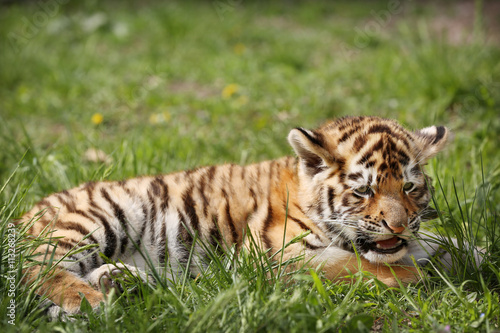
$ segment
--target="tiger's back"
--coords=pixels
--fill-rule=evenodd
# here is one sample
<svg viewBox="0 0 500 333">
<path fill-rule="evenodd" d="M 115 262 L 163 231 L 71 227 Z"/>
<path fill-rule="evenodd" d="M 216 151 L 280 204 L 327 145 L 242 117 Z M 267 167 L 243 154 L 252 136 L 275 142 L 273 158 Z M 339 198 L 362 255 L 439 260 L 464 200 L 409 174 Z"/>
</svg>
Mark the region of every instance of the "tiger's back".
<svg viewBox="0 0 500 333">
<path fill-rule="evenodd" d="M 54 252 L 56 259 L 65 256 L 70 250 L 95 244 L 98 250 L 88 247 L 58 264 L 53 277 L 38 289 L 70 313 L 78 311 L 80 300 L 79 292 L 83 293 L 93 306 L 98 306 L 103 297 L 100 287 L 103 278 L 108 278 L 113 266 L 104 262 L 98 251 L 111 260 L 120 261 L 141 271 L 147 266 L 141 253 L 146 252 L 156 266 L 165 267 L 167 260 L 175 275 L 186 265 L 194 275 L 206 262 L 206 252 L 195 239 L 222 249 L 235 244 L 237 249 L 245 247 L 247 229 L 263 248 L 277 250 L 297 236 L 309 232 L 299 243 L 292 244 L 283 250 L 285 259 L 304 255 L 304 262 L 315 267 L 321 264 L 327 278 L 336 279 L 359 269 L 370 271 L 388 285 L 397 285 L 396 278 L 386 264 L 395 263 L 392 269 L 403 282 L 418 281 L 417 268 L 398 265 L 411 262 L 410 254 L 422 259 L 429 254 L 416 248 L 412 240 L 416 236 L 430 199 L 430 194 L 422 165 L 445 146 L 449 133 L 445 127 L 433 127 L 410 133 L 394 121 L 372 117 L 347 117 L 326 124 L 314 131 L 298 128 L 291 131 L 288 139 L 299 158 L 290 157 L 244 166 L 230 164 L 206 167 L 167 175 L 136 178 L 118 182 L 95 182 L 48 196 L 23 217 L 24 221 L 35 221 L 29 231 L 34 237 L 47 231 L 58 246 L 43 245 L 37 250 L 41 253 Z M 33 279 L 42 266 L 29 272 Z M 355 254 L 355 247 L 361 256 L 361 268 Z"/>
<path fill-rule="evenodd" d="M 140 261 L 142 257 L 132 257 L 138 247 L 146 251 L 162 265 L 165 261 L 166 256 L 180 263 L 186 263 L 195 236 L 215 246 L 223 246 L 228 243 L 241 245 L 250 217 L 261 211 L 268 211 L 264 207 L 269 201 L 272 173 L 293 166 L 294 159 L 290 157 L 275 161 L 269 161 L 244 167 L 231 164 L 207 167 L 166 175 L 136 178 L 123 181 L 109 182 L 90 182 L 73 189 L 50 195 L 37 204 L 24 217 L 25 221 L 37 216 L 37 221 L 28 232 L 36 236 L 49 226 L 53 238 L 64 237 L 57 241 L 58 245 L 57 254 L 61 256 L 74 247 L 95 244 L 99 244 L 99 251 L 112 260 L 123 259 Z M 88 256 L 94 250 L 89 250 L 78 255 L 79 264 L 77 269 L 72 263 L 70 269 L 81 275 L 103 264 L 103 260 L 95 252 L 86 260 L 79 260 Z"/>
</svg>

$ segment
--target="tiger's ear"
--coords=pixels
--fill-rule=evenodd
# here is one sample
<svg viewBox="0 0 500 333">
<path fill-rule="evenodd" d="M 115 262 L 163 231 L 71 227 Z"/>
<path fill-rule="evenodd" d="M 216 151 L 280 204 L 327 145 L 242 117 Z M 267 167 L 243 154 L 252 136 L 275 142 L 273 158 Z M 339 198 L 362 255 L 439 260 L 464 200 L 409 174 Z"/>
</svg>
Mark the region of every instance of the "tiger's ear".
<svg viewBox="0 0 500 333">
<path fill-rule="evenodd" d="M 332 156 L 325 148 L 320 135 L 312 131 L 301 128 L 296 128 L 291 130 L 288 136 L 288 140 L 290 144 L 299 158 L 300 164 L 304 172 L 311 177 L 322 171 L 334 162 L 334 158 Z"/>
<path fill-rule="evenodd" d="M 454 137 L 453 133 L 449 131 L 446 127 L 442 126 L 432 126 L 413 132 L 416 144 L 419 150 L 418 159 L 419 163 L 423 163 L 434 156 L 446 147 L 447 144 L 452 141 Z"/>
</svg>

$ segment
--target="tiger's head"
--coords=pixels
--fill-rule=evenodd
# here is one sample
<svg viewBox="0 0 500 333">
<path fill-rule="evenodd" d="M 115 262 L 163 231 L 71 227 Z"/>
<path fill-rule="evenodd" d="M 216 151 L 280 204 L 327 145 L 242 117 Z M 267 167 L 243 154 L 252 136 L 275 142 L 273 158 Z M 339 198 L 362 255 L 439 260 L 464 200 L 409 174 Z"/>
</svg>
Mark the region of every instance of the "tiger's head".
<svg viewBox="0 0 500 333">
<path fill-rule="evenodd" d="M 425 220 L 426 214 L 432 211 L 428 206 L 431 198 L 431 190 L 430 180 L 423 171 L 423 167 L 429 159 L 443 149 L 452 136 L 447 128 L 434 126 L 411 132 L 404 128 L 395 121 L 376 117 L 346 117 L 327 123 L 313 131 L 300 128 L 293 129 L 288 136 L 288 140 L 298 156 L 299 200 L 301 207 L 307 216 L 321 227 L 331 239 L 333 244 L 352 251 L 355 247 L 359 253 L 371 262 L 394 262 L 400 259 L 407 253 L 408 241 L 419 229 L 421 221 Z"/>
</svg>

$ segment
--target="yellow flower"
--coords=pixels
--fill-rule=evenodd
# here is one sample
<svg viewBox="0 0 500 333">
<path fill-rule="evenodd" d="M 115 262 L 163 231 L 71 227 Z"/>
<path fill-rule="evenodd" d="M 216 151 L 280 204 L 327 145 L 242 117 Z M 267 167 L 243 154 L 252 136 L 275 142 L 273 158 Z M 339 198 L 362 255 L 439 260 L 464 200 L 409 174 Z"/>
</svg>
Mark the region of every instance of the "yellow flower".
<svg viewBox="0 0 500 333">
<path fill-rule="evenodd" d="M 171 116 L 170 112 L 166 111 L 163 111 L 165 112 L 155 114 L 151 114 L 149 118 L 149 122 L 154 125 L 156 124 L 168 122 L 171 118 Z"/>
<path fill-rule="evenodd" d="M 96 125 L 98 125 L 102 123 L 103 121 L 103 115 L 100 113 L 94 113 L 91 118 L 91 122 Z"/>
<path fill-rule="evenodd" d="M 151 114 L 149 118 L 149 122 L 152 124 L 156 124 L 159 123 L 159 119 L 158 114 Z"/>
<path fill-rule="evenodd" d="M 244 44 L 240 43 L 237 43 L 233 48 L 234 53 L 238 55 L 242 55 L 246 50 L 246 48 Z"/>
<path fill-rule="evenodd" d="M 221 95 L 223 99 L 228 99 L 234 95 L 239 89 L 239 86 L 236 84 L 230 84 L 223 88 Z"/>
</svg>

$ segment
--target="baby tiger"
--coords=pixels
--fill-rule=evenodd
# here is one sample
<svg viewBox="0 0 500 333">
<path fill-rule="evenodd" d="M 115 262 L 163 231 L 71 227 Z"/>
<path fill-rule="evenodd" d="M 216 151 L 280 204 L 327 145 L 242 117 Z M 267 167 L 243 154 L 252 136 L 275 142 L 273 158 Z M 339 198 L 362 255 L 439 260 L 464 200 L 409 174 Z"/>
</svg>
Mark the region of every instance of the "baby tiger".
<svg viewBox="0 0 500 333">
<path fill-rule="evenodd" d="M 304 256 L 303 263 L 314 268 L 320 267 L 326 278 L 335 280 L 360 270 L 370 272 L 388 286 L 419 281 L 418 269 L 413 265 L 413 257 L 418 264 L 436 253 L 438 248 L 417 240 L 419 225 L 425 218 L 431 196 L 429 180 L 422 169 L 426 162 L 444 148 L 452 135 L 447 128 L 434 126 L 411 132 L 392 120 L 375 117 L 345 117 L 325 124 L 315 130 L 300 128 L 292 129 L 287 139 L 297 155 L 245 166 L 230 164 L 211 166 L 165 175 L 151 176 L 111 182 L 92 182 L 45 197 L 21 218 L 24 224 L 31 223 L 28 233 L 34 237 L 48 231 L 58 246 L 42 245 L 35 251 L 57 260 L 64 257 L 71 249 L 83 248 L 59 263 L 54 269 L 53 275 L 40 285 L 37 290 L 69 313 L 79 312 L 82 293 L 94 308 L 105 298 L 100 285 L 109 281 L 110 274 L 118 274 L 125 268 L 143 276 L 147 265 L 141 253 L 147 253 L 156 267 L 165 267 L 167 259 L 174 273 L 186 266 L 194 276 L 205 263 L 204 249 L 194 239 L 225 248 L 235 245 L 238 250 L 249 246 L 248 230 L 263 250 L 272 249 L 269 253 L 277 251 L 294 238 L 307 235 L 283 250 L 283 260 Z M 28 271 L 28 280 L 35 278 L 44 267 L 39 264 Z M 125 264 L 106 264 L 99 253 L 113 261 L 121 261 Z"/>
</svg>

